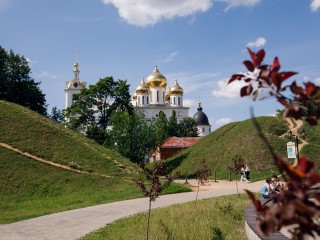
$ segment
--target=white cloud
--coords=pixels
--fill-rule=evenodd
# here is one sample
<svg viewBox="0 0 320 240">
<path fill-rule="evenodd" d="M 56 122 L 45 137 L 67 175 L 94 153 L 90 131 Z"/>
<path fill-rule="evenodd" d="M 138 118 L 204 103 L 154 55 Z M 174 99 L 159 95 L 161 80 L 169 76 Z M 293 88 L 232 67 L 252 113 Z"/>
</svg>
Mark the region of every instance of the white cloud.
<svg viewBox="0 0 320 240">
<path fill-rule="evenodd" d="M 317 84 L 320 84 L 320 76 L 319 78 L 317 78 L 313 81 Z"/>
<path fill-rule="evenodd" d="M 130 24 L 141 26 L 145 26 L 150 25 L 157 23 L 163 19 L 167 20 L 172 19 L 176 17 L 182 17 L 191 16 L 199 12 L 204 12 L 211 8 L 213 4 L 212 0 L 150 0 L 101 0 L 105 4 L 111 4 L 115 6 L 118 10 L 119 16 Z"/>
<path fill-rule="evenodd" d="M 207 72 L 194 73 L 188 72 L 180 72 L 176 73 L 172 73 L 166 74 L 166 77 L 169 84 L 171 88 L 176 78 L 179 84 L 183 89 L 186 94 L 195 92 L 196 91 L 200 89 L 208 89 L 211 85 L 212 87 L 214 78 L 218 76 L 221 73 Z M 194 96 L 197 97 L 201 97 L 199 96 Z"/>
<path fill-rule="evenodd" d="M 258 38 L 254 41 L 252 41 L 248 43 L 247 44 L 246 46 L 250 48 L 256 48 L 263 47 L 266 43 L 266 39 L 264 37 L 260 37 Z"/>
<path fill-rule="evenodd" d="M 246 83 L 242 81 L 233 81 L 232 83 L 228 84 L 228 80 L 230 79 L 224 79 L 219 81 L 218 80 L 218 85 L 219 89 L 218 90 L 214 90 L 212 93 L 213 96 L 218 97 L 231 98 L 229 99 L 236 98 L 240 98 L 240 90 L 244 85 L 245 87 Z"/>
<path fill-rule="evenodd" d="M 219 126 L 217 127 L 220 127 L 229 123 L 232 122 L 231 118 L 221 118 L 217 120 L 216 119 L 215 124 Z"/>
<path fill-rule="evenodd" d="M 196 109 L 197 103 L 195 100 L 189 99 L 183 99 L 183 104 L 185 107 L 189 107 L 191 109 Z"/>
<path fill-rule="evenodd" d="M 35 77 L 37 78 L 48 79 L 56 79 L 57 77 L 56 75 L 52 74 L 45 70 L 42 71 L 38 73 L 35 73 Z"/>
<path fill-rule="evenodd" d="M 227 11 L 231 9 L 231 8 L 243 6 L 247 7 L 251 7 L 256 5 L 260 3 L 262 1 L 260 0 L 215 0 L 218 2 L 222 2 L 227 3 L 227 8 L 226 6 L 225 11 Z"/>
<path fill-rule="evenodd" d="M 313 12 L 318 10 L 320 7 L 320 0 L 311 0 L 311 2 L 310 7 Z"/>
<path fill-rule="evenodd" d="M 272 112 L 274 113 L 268 113 L 267 116 L 275 117 L 276 116 L 276 112 Z"/>
<path fill-rule="evenodd" d="M 30 66 L 32 66 L 38 62 L 37 60 L 33 60 L 27 57 L 26 58 L 26 59 Z"/>
<path fill-rule="evenodd" d="M 172 62 L 179 53 L 180 52 L 174 51 L 176 52 L 173 52 L 169 55 L 163 60 L 164 63 L 168 63 Z"/>
</svg>

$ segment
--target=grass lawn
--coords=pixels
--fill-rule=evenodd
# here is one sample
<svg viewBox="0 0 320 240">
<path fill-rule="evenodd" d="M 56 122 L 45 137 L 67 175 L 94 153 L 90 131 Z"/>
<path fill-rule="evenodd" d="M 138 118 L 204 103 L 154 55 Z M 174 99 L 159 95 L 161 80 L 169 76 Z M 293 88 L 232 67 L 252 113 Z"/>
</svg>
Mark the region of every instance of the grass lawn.
<svg viewBox="0 0 320 240">
<path fill-rule="evenodd" d="M 198 201 L 196 206 L 194 202 L 158 209 L 152 210 L 151 214 L 150 225 L 149 239 L 178 239 L 190 240 L 199 239 L 232 239 L 236 240 L 247 239 L 244 227 L 244 209 L 250 201 L 245 193 L 240 196 L 236 195 L 220 197 Z M 140 240 L 145 238 L 147 218 L 147 213 L 143 213 L 119 220 L 103 228 L 84 237 L 83 240 L 121 239 Z"/>
</svg>

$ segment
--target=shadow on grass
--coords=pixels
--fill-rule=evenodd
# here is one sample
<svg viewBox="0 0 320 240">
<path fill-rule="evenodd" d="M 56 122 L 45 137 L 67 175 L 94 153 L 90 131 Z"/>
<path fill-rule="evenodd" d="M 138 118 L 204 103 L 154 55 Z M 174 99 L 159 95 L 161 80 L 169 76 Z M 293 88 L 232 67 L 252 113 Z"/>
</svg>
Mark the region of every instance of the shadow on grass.
<svg viewBox="0 0 320 240">
<path fill-rule="evenodd" d="M 173 171 L 174 170 L 181 165 L 182 162 L 188 157 L 189 153 L 187 153 L 176 157 L 173 159 L 166 161 L 165 164 L 168 168 L 170 171 L 171 174 Z"/>
</svg>

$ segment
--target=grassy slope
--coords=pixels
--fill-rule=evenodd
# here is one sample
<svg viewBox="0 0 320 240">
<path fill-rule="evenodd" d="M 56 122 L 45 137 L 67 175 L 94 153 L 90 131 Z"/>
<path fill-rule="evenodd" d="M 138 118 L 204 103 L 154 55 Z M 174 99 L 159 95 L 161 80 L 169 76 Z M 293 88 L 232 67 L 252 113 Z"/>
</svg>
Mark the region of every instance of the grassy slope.
<svg viewBox="0 0 320 240">
<path fill-rule="evenodd" d="M 217 177 L 227 179 L 229 170 L 228 166 L 232 167 L 233 163 L 232 159 L 237 155 L 241 155 L 245 162 L 250 168 L 253 179 L 263 178 L 266 176 L 270 176 L 271 173 L 276 170 L 272 163 L 272 158 L 265 145 L 259 137 L 251 119 L 239 122 L 231 123 L 220 128 L 202 139 L 191 147 L 183 151 L 174 157 L 168 160 L 169 165 L 177 166 L 176 170 L 181 172 L 183 175 L 186 171 L 190 175 L 194 174 L 195 170 L 202 159 L 206 159 L 208 168 L 217 173 Z M 288 129 L 286 123 L 282 120 L 272 117 L 258 117 L 257 120 L 263 131 L 273 147 L 276 153 L 284 157 L 286 156 L 286 145 L 287 139 L 282 139 L 277 136 L 284 134 Z"/>
<path fill-rule="evenodd" d="M 309 124 L 305 123 L 304 122 L 303 128 L 305 129 L 306 135 L 306 141 L 310 142 L 309 143 L 309 144 L 304 146 L 301 151 L 301 155 L 305 155 L 308 156 L 308 159 L 313 161 L 317 163 L 316 166 L 317 171 L 320 171 L 320 127 L 318 126 L 310 126 Z"/>
<path fill-rule="evenodd" d="M 247 195 L 243 194 L 239 196 L 237 195 L 221 197 L 198 201 L 196 207 L 194 202 L 172 206 L 161 209 L 152 210 L 150 222 L 150 232 L 149 239 L 182 239 L 186 240 L 203 239 L 228 239 L 233 240 L 247 239 L 244 227 L 244 210 L 250 201 Z M 145 238 L 145 234 L 147 219 L 147 213 L 140 213 L 125 219 L 121 219 L 103 228 L 84 237 L 85 240 L 120 239 L 127 239 L 136 240 Z M 220 229 L 222 235 L 217 234 Z"/>
<path fill-rule="evenodd" d="M 143 196 L 132 181 L 138 171 L 137 167 L 126 159 L 111 151 L 100 146 L 80 135 L 69 130 L 58 124 L 23 107 L 10 103 L 0 101 L 0 141 L 48 160 L 67 165 L 71 162 L 75 162 L 86 171 L 111 176 L 107 178 L 105 177 L 77 173 L 48 165 L 2 147 L 0 149 L 0 223 L 7 223 L 55 212 L 87 206 Z M 174 185 L 166 193 L 190 190 L 190 189 Z M 122 166 L 131 172 L 129 174 Z"/>
</svg>

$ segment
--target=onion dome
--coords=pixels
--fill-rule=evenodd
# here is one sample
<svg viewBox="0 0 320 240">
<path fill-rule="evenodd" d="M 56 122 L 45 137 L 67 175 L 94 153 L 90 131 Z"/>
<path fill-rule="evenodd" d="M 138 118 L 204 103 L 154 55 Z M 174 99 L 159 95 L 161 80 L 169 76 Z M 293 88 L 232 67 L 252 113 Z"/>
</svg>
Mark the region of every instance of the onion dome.
<svg viewBox="0 0 320 240">
<path fill-rule="evenodd" d="M 170 86 L 169 86 L 167 91 L 165 95 L 165 100 L 168 101 L 170 100 L 171 93 L 170 88 Z"/>
<path fill-rule="evenodd" d="M 171 94 L 178 94 L 183 95 L 183 90 L 177 82 L 177 81 L 176 79 L 174 85 L 170 90 Z"/>
<path fill-rule="evenodd" d="M 136 93 L 139 94 L 149 94 L 150 90 L 149 86 L 145 83 L 145 82 L 143 78 L 141 82 L 136 89 Z"/>
<path fill-rule="evenodd" d="M 160 73 L 156 65 L 151 75 L 148 76 L 146 80 L 146 84 L 150 87 L 161 87 L 165 88 L 167 84 L 167 80 L 166 80 L 165 76 Z"/>
<path fill-rule="evenodd" d="M 134 93 L 132 98 L 134 99 L 132 100 L 136 100 L 137 98 L 137 93 L 136 92 Z"/>
<path fill-rule="evenodd" d="M 198 110 L 193 117 L 194 120 L 198 126 L 201 125 L 210 125 L 209 122 L 208 118 L 205 113 L 202 112 L 203 107 L 202 109 L 201 104 L 200 102 L 199 105 L 197 109 Z"/>
</svg>

